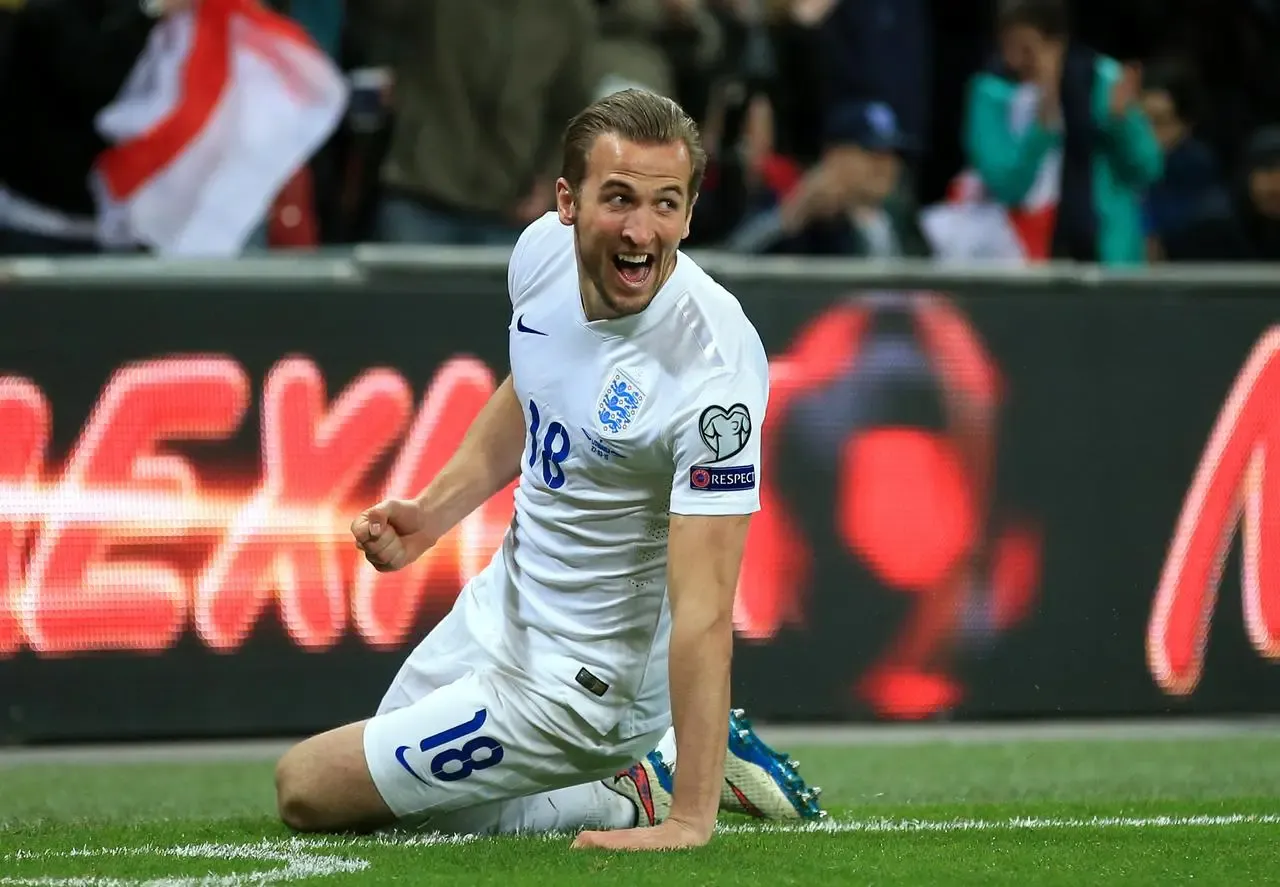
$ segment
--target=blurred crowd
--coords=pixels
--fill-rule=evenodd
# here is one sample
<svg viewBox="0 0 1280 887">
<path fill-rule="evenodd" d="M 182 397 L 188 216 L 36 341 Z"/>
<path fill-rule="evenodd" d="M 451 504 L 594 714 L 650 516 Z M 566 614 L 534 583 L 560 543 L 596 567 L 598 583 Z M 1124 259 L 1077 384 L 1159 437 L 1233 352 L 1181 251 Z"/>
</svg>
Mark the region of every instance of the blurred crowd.
<svg viewBox="0 0 1280 887">
<path fill-rule="evenodd" d="M 245 243 L 245 251 L 372 242 L 447 245 L 510 245 L 524 225 L 552 207 L 562 128 L 571 115 L 597 97 L 634 85 L 673 96 L 701 122 L 711 162 L 694 217 L 690 245 L 745 253 L 1032 262 L 1053 258 L 1121 265 L 1168 261 L 1276 261 L 1280 252 L 1280 0 L 360 0 L 273 0 L 268 5 L 298 23 L 350 84 L 343 121 L 279 192 Z M 156 24 L 202 0 L 0 0 L 0 254 L 102 251 L 90 174 L 106 144 L 94 121 L 130 76 Z"/>
</svg>

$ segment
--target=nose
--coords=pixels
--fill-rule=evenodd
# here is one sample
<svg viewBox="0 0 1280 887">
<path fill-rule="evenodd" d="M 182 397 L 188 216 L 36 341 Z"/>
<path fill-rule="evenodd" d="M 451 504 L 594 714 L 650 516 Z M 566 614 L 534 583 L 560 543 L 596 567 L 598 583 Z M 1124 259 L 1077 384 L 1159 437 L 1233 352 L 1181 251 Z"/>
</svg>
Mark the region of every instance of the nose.
<svg viewBox="0 0 1280 887">
<path fill-rule="evenodd" d="M 655 238 L 655 228 L 646 210 L 639 209 L 629 214 L 621 232 L 622 238 L 627 245 L 638 250 L 646 250 L 650 248 Z"/>
</svg>

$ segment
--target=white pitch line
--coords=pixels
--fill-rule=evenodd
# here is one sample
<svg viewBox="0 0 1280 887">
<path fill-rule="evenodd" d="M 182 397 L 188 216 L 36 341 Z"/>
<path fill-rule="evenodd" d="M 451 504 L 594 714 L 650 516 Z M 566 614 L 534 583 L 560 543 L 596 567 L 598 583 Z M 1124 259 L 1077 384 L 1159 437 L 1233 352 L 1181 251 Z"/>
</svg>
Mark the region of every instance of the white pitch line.
<svg viewBox="0 0 1280 887">
<path fill-rule="evenodd" d="M 1020 817 L 998 820 L 960 818 L 948 820 L 883 819 L 845 820 L 829 819 L 811 823 L 777 825 L 731 824 L 718 826 L 718 834 L 764 834 L 778 832 L 798 834 L 846 833 L 1006 831 L 1068 829 L 1098 829 L 1121 828 L 1144 829 L 1188 827 L 1221 827 L 1243 824 L 1280 824 L 1280 814 L 1229 814 L 1180 816 L 1062 818 Z"/>
<path fill-rule="evenodd" d="M 160 846 L 151 844 L 129 847 L 74 848 L 63 851 L 48 850 L 36 851 L 23 850 L 0 856 L 0 863 L 55 859 L 148 858 L 240 860 L 276 864 L 274 868 L 245 873 L 165 876 L 146 878 L 110 877 L 94 875 L 66 876 L 0 876 L 2 887 L 264 887 L 280 883 L 361 872 L 371 865 L 366 859 L 314 854 L 314 850 L 295 840 L 275 841 L 265 839 L 253 844 L 228 844 L 208 843 L 177 846 Z"/>
</svg>

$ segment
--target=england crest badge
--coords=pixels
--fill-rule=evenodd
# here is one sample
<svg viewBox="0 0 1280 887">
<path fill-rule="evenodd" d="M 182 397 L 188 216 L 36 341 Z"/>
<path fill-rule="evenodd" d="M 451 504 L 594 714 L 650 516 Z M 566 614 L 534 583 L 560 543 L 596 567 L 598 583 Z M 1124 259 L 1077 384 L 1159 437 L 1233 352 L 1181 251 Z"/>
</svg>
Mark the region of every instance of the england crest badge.
<svg viewBox="0 0 1280 887">
<path fill-rule="evenodd" d="M 645 393 L 630 375 L 616 368 L 602 390 L 597 405 L 597 422 L 605 435 L 618 435 L 625 431 L 631 424 L 646 399 Z"/>
</svg>

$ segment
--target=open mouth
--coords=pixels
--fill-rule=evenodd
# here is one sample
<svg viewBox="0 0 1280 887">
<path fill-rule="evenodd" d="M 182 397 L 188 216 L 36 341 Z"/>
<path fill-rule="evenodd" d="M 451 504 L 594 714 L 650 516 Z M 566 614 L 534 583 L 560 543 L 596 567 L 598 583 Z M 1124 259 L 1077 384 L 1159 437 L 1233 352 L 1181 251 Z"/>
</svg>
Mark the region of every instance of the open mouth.
<svg viewBox="0 0 1280 887">
<path fill-rule="evenodd" d="M 624 282 L 631 286 L 639 286 L 646 282 L 652 270 L 654 258 L 651 254 L 615 254 L 612 261 Z"/>
</svg>

